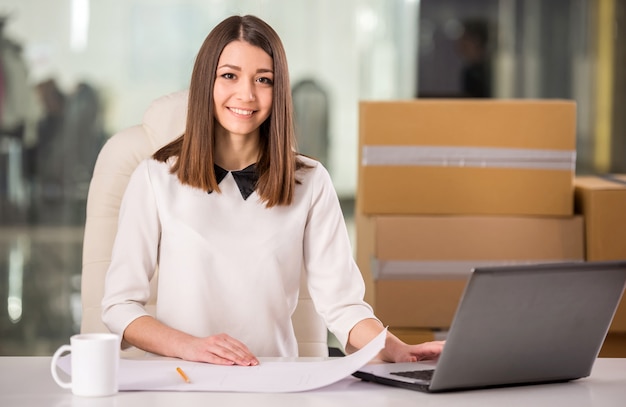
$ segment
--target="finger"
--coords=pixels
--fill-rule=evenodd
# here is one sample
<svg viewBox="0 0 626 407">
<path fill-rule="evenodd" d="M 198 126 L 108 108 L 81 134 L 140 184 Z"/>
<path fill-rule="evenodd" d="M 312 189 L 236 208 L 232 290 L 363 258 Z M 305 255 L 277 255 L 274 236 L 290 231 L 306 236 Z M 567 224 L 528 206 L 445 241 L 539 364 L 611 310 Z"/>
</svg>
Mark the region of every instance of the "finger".
<svg viewBox="0 0 626 407">
<path fill-rule="evenodd" d="M 241 354 L 250 355 L 252 355 L 252 353 L 246 345 L 238 340 L 232 337 L 225 335 L 224 340 L 229 346 L 232 350 L 237 352 Z"/>
<path fill-rule="evenodd" d="M 253 366 L 258 365 L 258 361 L 253 355 L 247 356 L 242 356 L 236 353 L 229 349 L 223 348 L 218 348 L 214 353 L 214 355 L 225 360 L 229 361 L 233 364 L 244 366 Z"/>
<path fill-rule="evenodd" d="M 245 366 L 258 365 L 258 360 L 244 344 L 237 340 L 227 335 L 221 335 L 214 339 L 216 339 L 215 347 L 211 350 L 215 355 L 224 359 L 231 361 L 236 364 Z"/>
<path fill-rule="evenodd" d="M 234 338 L 227 336 L 225 341 L 230 345 L 230 349 L 237 354 L 240 358 L 244 359 L 250 363 L 248 364 L 258 364 L 258 361 L 254 355 L 249 349 L 246 345 Z"/>
<path fill-rule="evenodd" d="M 220 346 L 212 344 L 214 345 L 206 346 L 202 352 L 201 361 L 203 362 L 222 365 L 241 365 L 248 366 L 251 364 L 246 361 L 246 359 L 239 356 L 230 350 Z"/>
<path fill-rule="evenodd" d="M 443 347 L 441 344 L 435 343 L 424 343 L 419 345 L 418 345 L 411 350 L 410 355 L 416 357 L 417 361 L 426 360 L 430 360 L 438 358 L 442 351 Z"/>
<path fill-rule="evenodd" d="M 221 357 L 214 353 L 208 352 L 207 352 L 204 357 L 202 361 L 202 362 L 219 365 L 226 365 L 230 366 L 235 365 L 235 362 L 231 360 Z"/>
</svg>

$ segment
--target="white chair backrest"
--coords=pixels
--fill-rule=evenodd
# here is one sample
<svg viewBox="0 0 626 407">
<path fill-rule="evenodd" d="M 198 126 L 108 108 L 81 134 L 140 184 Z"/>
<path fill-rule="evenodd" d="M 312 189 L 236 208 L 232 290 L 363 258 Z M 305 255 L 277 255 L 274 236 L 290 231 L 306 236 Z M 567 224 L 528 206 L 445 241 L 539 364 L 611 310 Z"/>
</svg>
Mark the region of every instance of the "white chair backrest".
<svg viewBox="0 0 626 407">
<path fill-rule="evenodd" d="M 98 156 L 89 189 L 83 247 L 82 277 L 81 286 L 82 312 L 81 332 L 108 332 L 101 319 L 101 301 L 103 297 L 105 275 L 109 266 L 113 242 L 117 231 L 118 216 L 120 203 L 131 174 L 140 162 L 153 154 L 156 150 L 182 134 L 185 127 L 188 91 L 182 91 L 161 97 L 153 102 L 144 115 L 143 123 L 118 132 L 107 141 Z M 300 356 L 328 356 L 327 330 L 320 316 L 316 313 L 303 277 L 298 305 L 292 318 L 298 343 Z M 154 315 L 158 277 L 158 272 L 152 280 L 152 295 L 147 305 L 147 310 Z"/>
</svg>

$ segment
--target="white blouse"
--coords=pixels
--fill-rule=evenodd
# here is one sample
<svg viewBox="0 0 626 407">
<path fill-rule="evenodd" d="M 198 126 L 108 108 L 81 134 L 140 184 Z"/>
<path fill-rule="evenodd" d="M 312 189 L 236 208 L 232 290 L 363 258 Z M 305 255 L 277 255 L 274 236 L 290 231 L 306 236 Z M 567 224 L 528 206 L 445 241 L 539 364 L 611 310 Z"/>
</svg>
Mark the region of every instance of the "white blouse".
<svg viewBox="0 0 626 407">
<path fill-rule="evenodd" d="M 141 162 L 131 177 L 120 208 L 119 226 L 106 279 L 103 303 L 103 320 L 110 330 L 121 335 L 127 326 L 137 318 L 148 314 L 144 307 L 150 295 L 150 280 L 157 266 L 159 270 L 156 318 L 171 327 L 199 337 L 225 333 L 243 342 L 257 356 L 297 356 L 297 344 L 291 320 L 298 298 L 301 270 L 305 270 L 310 293 L 316 308 L 340 343 L 345 347 L 350 329 L 359 321 L 375 317 L 370 306 L 364 302 L 364 282 L 352 256 L 352 251 L 341 208 L 329 174 L 320 163 L 301 156 L 312 168 L 298 170 L 294 200 L 291 205 L 266 208 L 255 191 L 244 201 L 230 171 L 220 183 L 221 193 L 209 193 L 180 183 L 176 175 L 170 173 L 170 165 L 150 159 Z"/>
</svg>

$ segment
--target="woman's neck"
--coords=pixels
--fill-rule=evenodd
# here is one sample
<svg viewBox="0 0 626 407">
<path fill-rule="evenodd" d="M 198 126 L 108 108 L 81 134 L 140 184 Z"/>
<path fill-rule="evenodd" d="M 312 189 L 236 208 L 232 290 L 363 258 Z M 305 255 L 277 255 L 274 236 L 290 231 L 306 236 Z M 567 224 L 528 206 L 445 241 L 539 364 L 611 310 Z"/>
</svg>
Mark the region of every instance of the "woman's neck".
<svg viewBox="0 0 626 407">
<path fill-rule="evenodd" d="M 258 161 L 259 153 L 259 134 L 237 135 L 226 134 L 218 132 L 215 142 L 215 164 L 229 171 L 235 171 L 245 168 Z"/>
</svg>

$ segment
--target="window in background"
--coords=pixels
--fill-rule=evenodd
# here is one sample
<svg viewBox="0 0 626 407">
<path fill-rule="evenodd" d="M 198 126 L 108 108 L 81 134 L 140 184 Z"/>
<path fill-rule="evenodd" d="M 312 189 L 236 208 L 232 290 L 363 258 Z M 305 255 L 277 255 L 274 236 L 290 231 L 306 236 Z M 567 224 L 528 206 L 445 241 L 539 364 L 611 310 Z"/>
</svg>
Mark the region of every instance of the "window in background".
<svg viewBox="0 0 626 407">
<path fill-rule="evenodd" d="M 551 98 L 572 99 L 577 102 L 577 172 L 594 172 L 594 157 L 595 89 L 596 85 L 594 31 L 597 25 L 593 2 L 582 0 L 557 0 L 551 1 L 529 0 L 421 0 L 420 5 L 420 30 L 417 97 L 481 97 L 504 98 Z"/>
</svg>

